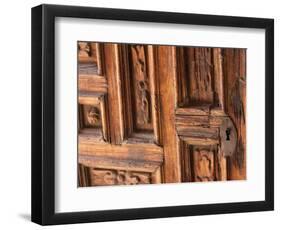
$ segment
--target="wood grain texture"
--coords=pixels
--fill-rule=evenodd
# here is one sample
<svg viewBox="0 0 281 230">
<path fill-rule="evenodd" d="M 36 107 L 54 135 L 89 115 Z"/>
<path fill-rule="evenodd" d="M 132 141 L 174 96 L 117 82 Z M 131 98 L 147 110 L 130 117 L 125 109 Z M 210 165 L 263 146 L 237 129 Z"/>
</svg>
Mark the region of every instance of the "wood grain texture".
<svg viewBox="0 0 281 230">
<path fill-rule="evenodd" d="M 110 139 L 111 143 L 117 144 L 121 144 L 123 140 L 124 134 L 123 116 L 122 109 L 121 87 L 120 76 L 120 70 L 121 66 L 119 64 L 120 59 L 119 58 L 119 47 L 115 44 L 105 44 L 104 46 L 105 64 L 106 68 L 105 73 L 108 83 L 108 87 L 107 100 L 108 106 L 107 110 L 109 118 Z"/>
<path fill-rule="evenodd" d="M 157 69 L 157 62 L 155 56 L 154 46 L 150 45 L 149 44 L 147 49 L 148 55 L 148 66 L 149 64 L 148 72 L 150 81 L 151 91 L 151 101 L 152 119 L 154 135 L 154 141 L 155 143 L 161 145 L 159 144 L 163 143 L 162 138 L 161 120 L 160 101 L 160 79 L 156 77 Z"/>
<path fill-rule="evenodd" d="M 175 111 L 176 105 L 175 96 L 176 92 L 175 88 L 176 74 L 176 48 L 171 46 L 157 46 L 155 50 L 156 54 L 156 60 L 158 67 L 155 76 L 158 80 L 159 84 L 160 102 L 161 120 L 163 148 L 165 161 L 163 166 L 164 178 L 165 182 L 181 182 L 181 168 L 179 146 L 179 142 L 178 140 L 174 122 L 175 120 Z"/>
<path fill-rule="evenodd" d="M 236 103 L 232 100 L 237 106 L 232 107 L 229 101 L 229 90 L 227 74 L 224 69 L 226 68 L 231 71 L 228 74 L 232 76 L 235 75 L 233 69 L 224 66 L 226 61 L 223 55 L 225 50 L 231 53 L 235 49 L 205 48 L 186 48 L 186 50 L 180 47 L 178 54 L 182 59 L 187 58 L 187 62 L 190 67 L 183 65 L 184 61 L 180 62 L 180 69 L 178 76 L 177 84 L 178 98 L 178 105 L 180 106 L 176 111 L 176 124 L 178 133 L 181 139 L 190 146 L 203 145 L 203 146 L 214 145 L 218 146 L 219 150 L 215 155 L 215 159 L 216 168 L 224 172 L 220 178 L 225 180 L 227 175 L 228 179 L 239 179 L 239 177 L 235 176 L 231 172 L 235 171 L 235 166 L 234 159 L 237 159 L 237 151 L 241 151 L 239 145 L 239 134 L 244 130 L 240 128 L 228 109 L 230 106 L 234 114 L 243 114 L 244 110 L 241 106 L 242 100 L 242 95 L 234 96 Z M 191 171 L 199 165 L 193 162 L 190 164 L 185 164 Z M 238 61 L 245 63 L 245 52 L 244 58 L 240 57 Z M 234 57 L 230 57 L 231 61 L 235 63 Z M 235 66 L 240 69 L 238 62 Z M 190 178 L 190 174 L 186 173 L 187 177 Z M 187 89 L 182 85 L 187 84 Z M 246 174 L 244 170 L 243 177 Z M 185 51 L 187 54 L 185 57 Z M 243 97 L 245 101 L 245 95 Z"/>
<path fill-rule="evenodd" d="M 224 87 L 226 90 L 226 106 L 227 112 L 234 122 L 237 128 L 238 135 L 238 139 L 237 148 L 235 154 L 229 160 L 228 164 L 230 169 L 229 172 L 229 179 L 246 179 L 246 49 L 224 49 L 223 51 L 224 69 L 224 73 L 226 81 Z"/>
<path fill-rule="evenodd" d="M 78 107 L 78 121 L 79 132 L 78 141 L 79 163 L 78 178 L 79 186 L 128 185 L 160 183 L 221 181 L 226 180 L 246 179 L 246 113 L 245 109 L 246 101 L 246 50 L 240 49 L 164 46 L 160 45 L 126 44 L 101 43 L 82 42 L 78 47 L 79 52 L 78 59 L 78 84 L 79 88 Z"/>
<path fill-rule="evenodd" d="M 152 123 L 151 100 L 151 93 L 149 76 L 148 72 L 147 57 L 147 50 L 146 46 L 142 45 L 130 45 L 130 58 L 131 68 L 132 90 L 134 103 L 135 119 L 135 125 L 136 129 L 143 130 L 152 130 Z"/>
<path fill-rule="evenodd" d="M 189 48 L 185 50 L 187 57 L 188 73 L 188 79 L 187 81 L 189 101 L 190 104 L 194 104 L 198 103 L 203 104 L 213 104 L 215 99 L 215 92 L 213 87 L 214 85 L 214 66 L 212 60 L 213 56 L 211 48 Z"/>
<path fill-rule="evenodd" d="M 108 86 L 107 81 L 103 76 L 94 75 L 90 75 L 80 74 L 79 77 L 79 90 L 82 92 L 87 92 L 106 93 L 107 91 Z"/>
<path fill-rule="evenodd" d="M 159 116 L 157 104 L 159 100 L 156 96 L 155 90 L 157 86 L 154 80 L 154 67 L 155 69 L 153 54 L 148 47 L 144 49 L 144 46 L 136 48 L 135 46 L 121 44 L 120 49 L 119 56 L 121 68 L 121 83 L 122 101 L 124 132 L 124 141 L 128 143 L 140 143 L 144 142 L 149 143 L 159 143 Z M 148 69 L 146 62 L 150 63 Z M 138 62 L 138 64 L 133 65 L 134 62 Z"/>
<path fill-rule="evenodd" d="M 93 75 L 102 75 L 104 66 L 103 59 L 103 45 L 99 43 L 91 42 L 81 41 L 79 42 L 78 43 L 78 62 L 79 60 L 78 67 L 79 73 Z"/>
<path fill-rule="evenodd" d="M 193 174 L 194 172 L 194 181 L 214 181 L 215 179 L 215 161 L 214 157 L 215 153 L 214 150 L 209 147 L 208 148 L 204 148 L 198 149 L 200 148 L 195 148 L 194 147 L 192 155 L 193 159 L 192 165 L 193 164 L 194 169 Z"/>
</svg>

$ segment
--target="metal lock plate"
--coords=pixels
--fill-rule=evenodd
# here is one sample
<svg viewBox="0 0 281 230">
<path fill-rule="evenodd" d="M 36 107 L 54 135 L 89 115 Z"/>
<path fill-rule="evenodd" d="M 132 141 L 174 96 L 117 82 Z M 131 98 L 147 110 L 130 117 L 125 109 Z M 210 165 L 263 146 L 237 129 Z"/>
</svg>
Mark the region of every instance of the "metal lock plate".
<svg viewBox="0 0 281 230">
<path fill-rule="evenodd" d="M 229 156 L 233 155 L 236 149 L 237 141 L 237 131 L 232 120 L 228 117 L 224 117 L 222 120 L 222 122 L 220 128 L 220 135 L 221 149 L 224 156 Z"/>
</svg>

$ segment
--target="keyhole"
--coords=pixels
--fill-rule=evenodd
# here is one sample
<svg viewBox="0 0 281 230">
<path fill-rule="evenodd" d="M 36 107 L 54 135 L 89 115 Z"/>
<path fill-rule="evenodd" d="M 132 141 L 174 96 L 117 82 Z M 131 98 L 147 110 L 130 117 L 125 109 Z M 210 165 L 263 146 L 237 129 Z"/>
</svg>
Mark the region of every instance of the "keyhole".
<svg viewBox="0 0 281 230">
<path fill-rule="evenodd" d="M 230 136 L 231 130 L 232 129 L 228 128 L 226 130 L 226 141 L 229 141 L 230 140 Z"/>
</svg>

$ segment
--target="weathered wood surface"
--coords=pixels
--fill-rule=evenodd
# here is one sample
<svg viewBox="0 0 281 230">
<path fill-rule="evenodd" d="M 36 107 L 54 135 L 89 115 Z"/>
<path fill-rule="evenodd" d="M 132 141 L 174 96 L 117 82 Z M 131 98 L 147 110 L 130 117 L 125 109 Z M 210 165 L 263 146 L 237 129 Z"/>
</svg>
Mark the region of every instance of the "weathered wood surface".
<svg viewBox="0 0 281 230">
<path fill-rule="evenodd" d="M 225 79 L 225 83 L 224 87 L 227 93 L 225 98 L 226 102 L 225 104 L 227 113 L 231 118 L 234 122 L 237 129 L 238 136 L 237 139 L 238 140 L 236 153 L 229 159 L 229 171 L 228 171 L 230 179 L 246 179 L 246 49 L 224 49 L 223 54 L 223 58 L 224 62 L 223 66 Z"/>
<path fill-rule="evenodd" d="M 78 105 L 78 125 L 79 129 L 78 148 L 78 180 L 79 186 L 120 185 L 185 182 L 216 181 L 246 179 L 246 50 L 242 49 L 162 46 L 156 45 L 97 43 L 80 41 L 78 45 L 78 84 L 79 90 Z"/>
</svg>

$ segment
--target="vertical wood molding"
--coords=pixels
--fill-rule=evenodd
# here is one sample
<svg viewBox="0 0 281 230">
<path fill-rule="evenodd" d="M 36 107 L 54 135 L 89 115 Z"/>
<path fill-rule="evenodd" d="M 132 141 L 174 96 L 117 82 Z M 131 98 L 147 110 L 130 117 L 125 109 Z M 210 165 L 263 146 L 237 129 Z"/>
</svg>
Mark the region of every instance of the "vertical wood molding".
<svg viewBox="0 0 281 230">
<path fill-rule="evenodd" d="M 228 179 L 227 176 L 227 158 L 224 156 L 222 151 L 221 150 L 220 146 L 218 146 L 217 154 L 215 155 L 216 169 L 216 174 L 217 180 L 222 181 L 226 181 Z"/>
<path fill-rule="evenodd" d="M 173 182 L 181 182 L 181 174 L 179 146 L 179 140 L 178 140 L 174 122 L 175 120 L 175 116 L 176 100 L 175 96 L 176 92 L 175 84 L 176 78 L 176 48 L 169 46 L 158 46 L 156 50 L 157 50 L 157 65 L 158 63 L 156 78 L 157 76 L 159 84 L 160 92 L 160 100 L 161 122 L 163 131 L 162 133 L 163 143 L 164 159 L 165 159 L 163 167 L 165 181 L 166 183 Z"/>
<path fill-rule="evenodd" d="M 108 114 L 106 106 L 106 97 L 104 96 L 103 95 L 100 99 L 100 108 L 102 116 L 102 120 L 101 118 L 102 124 L 102 129 L 103 137 L 104 141 L 108 142 L 110 139 L 110 135 L 109 131 L 110 127 Z"/>
<path fill-rule="evenodd" d="M 228 173 L 228 179 L 233 180 L 239 180 L 246 179 L 246 49 L 223 49 L 224 72 L 225 80 L 224 88 L 226 89 L 226 108 L 229 115 L 232 119 L 237 127 L 238 139 L 237 148 L 235 153 L 228 161 L 229 172 Z"/>
<path fill-rule="evenodd" d="M 129 57 L 129 45 L 125 44 L 120 44 L 119 63 L 120 64 L 122 68 L 120 68 L 120 77 L 122 84 L 121 83 L 122 101 L 123 116 L 124 134 L 124 139 L 128 139 L 132 134 L 134 130 L 133 117 L 132 99 L 131 95 L 132 95 L 130 74 Z"/>
<path fill-rule="evenodd" d="M 215 81 L 214 90 L 217 94 L 217 96 L 218 98 L 216 107 L 220 107 L 221 111 L 225 111 L 224 92 L 224 82 L 223 69 L 222 56 L 222 52 L 221 48 L 213 48 L 213 54 L 214 72 L 214 77 Z"/>
<path fill-rule="evenodd" d="M 160 79 L 156 76 L 157 72 L 157 66 L 155 58 L 155 50 L 154 46 L 150 45 L 148 45 L 148 67 L 149 65 L 148 72 L 150 81 L 151 91 L 151 100 L 152 114 L 152 118 L 154 134 L 154 139 L 156 144 L 160 144 L 160 146 L 162 142 L 161 137 L 161 123 L 160 116 L 161 118 L 160 108 L 159 101 L 160 103 L 159 81 Z"/>
<path fill-rule="evenodd" d="M 175 87 L 177 92 L 176 95 L 177 106 L 182 107 L 183 107 L 189 103 L 188 90 L 188 82 L 187 84 L 188 76 L 188 71 L 187 73 L 188 67 L 187 62 L 185 54 L 185 48 L 183 47 L 178 47 L 176 48 L 177 54 L 177 79 Z"/>
<path fill-rule="evenodd" d="M 85 166 L 81 164 L 78 164 L 78 185 L 81 187 L 85 187 L 90 186 L 90 180 L 89 182 L 90 176 L 88 167 Z"/>
<path fill-rule="evenodd" d="M 122 107 L 122 102 L 120 80 L 119 49 L 117 44 L 110 44 L 108 43 L 104 45 L 105 62 L 106 70 L 105 68 L 106 77 L 108 81 L 108 96 L 107 94 L 108 100 L 107 99 L 108 107 L 108 113 L 110 124 L 111 143 L 115 144 L 121 144 L 123 140 L 124 132 L 123 124 Z"/>
<path fill-rule="evenodd" d="M 164 182 L 162 180 L 161 167 L 158 167 L 152 175 L 152 178 L 151 179 L 153 184 L 159 184 Z"/>
<path fill-rule="evenodd" d="M 98 71 L 98 75 L 103 75 L 104 71 L 103 58 L 103 44 L 99 43 L 95 43 L 96 54 L 97 62 Z"/>
</svg>

